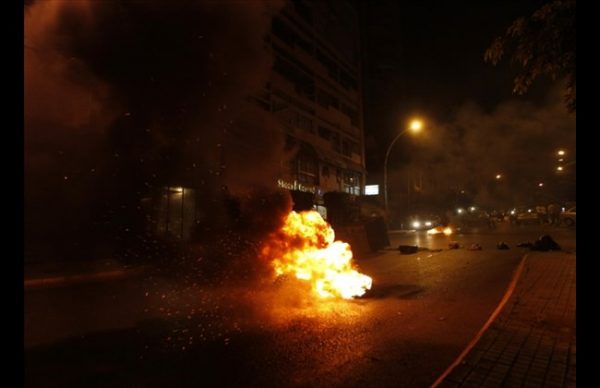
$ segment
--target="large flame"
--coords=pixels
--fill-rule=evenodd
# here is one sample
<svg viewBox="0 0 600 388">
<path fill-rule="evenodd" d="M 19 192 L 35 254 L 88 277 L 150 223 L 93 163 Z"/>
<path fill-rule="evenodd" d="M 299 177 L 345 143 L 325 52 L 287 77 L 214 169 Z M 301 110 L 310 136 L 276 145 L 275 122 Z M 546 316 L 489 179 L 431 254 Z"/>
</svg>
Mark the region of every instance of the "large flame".
<svg viewBox="0 0 600 388">
<path fill-rule="evenodd" d="M 275 276 L 293 275 L 299 280 L 309 282 L 314 293 L 321 298 L 340 297 L 346 299 L 362 295 L 372 286 L 372 278 L 360 273 L 353 268 L 352 261 L 353 255 L 349 244 L 341 241 L 334 241 L 335 237 L 334 231 L 328 223 L 315 211 L 304 211 L 299 213 L 292 211 L 287 216 L 282 227 L 278 232 L 273 234 L 262 250 L 263 256 L 270 260 Z"/>
<path fill-rule="evenodd" d="M 442 234 L 442 233 L 447 236 L 448 236 L 454 233 L 453 232 L 452 228 L 448 226 L 444 227 L 442 226 L 438 226 L 427 231 L 427 234 L 431 235 Z"/>
</svg>

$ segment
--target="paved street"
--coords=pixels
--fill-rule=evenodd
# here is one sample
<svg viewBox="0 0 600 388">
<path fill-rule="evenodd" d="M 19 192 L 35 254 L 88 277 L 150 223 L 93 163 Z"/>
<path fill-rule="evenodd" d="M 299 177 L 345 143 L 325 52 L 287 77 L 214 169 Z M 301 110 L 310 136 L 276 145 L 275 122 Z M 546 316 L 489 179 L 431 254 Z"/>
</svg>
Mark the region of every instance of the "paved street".
<svg viewBox="0 0 600 388">
<path fill-rule="evenodd" d="M 183 380 L 190 385 L 235 386 L 429 386 L 452 363 L 483 325 L 501 300 L 526 249 L 514 247 L 518 242 L 530 241 L 547 232 L 566 250 L 575 250 L 575 231 L 571 229 L 544 227 L 514 227 L 503 225 L 492 231 L 470 231 L 452 236 L 427 236 L 423 233 L 390 233 L 391 245 L 414 244 L 433 250 L 447 248 L 450 240 L 457 240 L 461 245 L 480 244 L 484 250 L 470 251 L 465 249 L 436 251 L 422 250 L 415 254 L 405 255 L 391 249 L 358 260 L 361 271 L 373 277 L 374 288 L 359 300 L 315 303 L 304 296 L 302 289 L 285 284 L 265 284 L 253 287 L 228 285 L 210 289 L 198 284 L 185 287 L 161 277 L 137 277 L 102 283 L 33 290 L 26 293 L 26 382 L 28 386 L 167 386 Z M 505 241 L 512 249 L 496 250 L 497 241 Z"/>
<path fill-rule="evenodd" d="M 391 247 L 395 248 L 400 244 L 417 246 L 432 249 L 447 249 L 449 241 L 455 241 L 467 248 L 472 244 L 476 243 L 481 245 L 485 249 L 495 249 L 498 242 L 504 241 L 513 249 L 517 248 L 516 245 L 522 242 L 532 242 L 542 235 L 547 234 L 559 242 L 564 251 L 575 251 L 575 230 L 571 228 L 561 226 L 557 227 L 548 224 L 540 225 L 511 225 L 508 223 L 499 223 L 494 230 L 487 227 L 471 228 L 465 228 L 464 230 L 456 231 L 452 236 L 434 235 L 429 235 L 424 231 L 390 231 L 390 241 Z"/>
</svg>

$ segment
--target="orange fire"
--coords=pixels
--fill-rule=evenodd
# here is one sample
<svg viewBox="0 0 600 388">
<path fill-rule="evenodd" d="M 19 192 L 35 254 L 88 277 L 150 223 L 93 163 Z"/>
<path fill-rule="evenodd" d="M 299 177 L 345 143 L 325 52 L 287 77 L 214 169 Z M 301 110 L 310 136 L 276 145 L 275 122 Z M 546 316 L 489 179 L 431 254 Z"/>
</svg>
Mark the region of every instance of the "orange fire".
<svg viewBox="0 0 600 388">
<path fill-rule="evenodd" d="M 325 298 L 340 297 L 346 299 L 362 295 L 372 286 L 372 279 L 354 269 L 352 262 L 353 255 L 349 244 L 341 241 L 335 241 L 334 229 L 315 211 L 304 211 L 299 213 L 292 211 L 287 216 L 281 229 L 273 234 L 262 250 L 262 256 L 270 260 L 275 276 L 293 275 L 299 280 L 309 282 L 313 291 L 318 297 Z"/>
<path fill-rule="evenodd" d="M 447 226 L 448 227 L 438 226 L 427 231 L 427 234 L 432 235 L 438 234 L 442 234 L 442 233 L 447 236 L 448 236 L 454 233 L 451 227 Z"/>
</svg>

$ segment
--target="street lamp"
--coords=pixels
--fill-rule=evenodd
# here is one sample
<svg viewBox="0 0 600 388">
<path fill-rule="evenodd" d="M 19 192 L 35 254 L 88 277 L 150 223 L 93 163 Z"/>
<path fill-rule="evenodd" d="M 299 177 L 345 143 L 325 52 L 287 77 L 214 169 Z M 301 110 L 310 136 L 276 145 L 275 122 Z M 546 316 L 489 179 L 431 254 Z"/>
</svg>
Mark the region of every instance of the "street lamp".
<svg viewBox="0 0 600 388">
<path fill-rule="evenodd" d="M 423 125 L 422 121 L 417 119 L 413 119 L 410 123 L 408 128 L 400 132 L 392 141 L 388 147 L 386 152 L 384 164 L 384 199 L 386 215 L 389 217 L 388 195 L 387 176 L 387 167 L 389 155 L 393 146 L 400 137 L 409 131 L 415 134 L 419 133 L 422 129 Z"/>
<path fill-rule="evenodd" d="M 497 179 L 495 180 L 500 180 L 502 178 L 502 174 L 497 174 L 495 178 Z"/>
</svg>

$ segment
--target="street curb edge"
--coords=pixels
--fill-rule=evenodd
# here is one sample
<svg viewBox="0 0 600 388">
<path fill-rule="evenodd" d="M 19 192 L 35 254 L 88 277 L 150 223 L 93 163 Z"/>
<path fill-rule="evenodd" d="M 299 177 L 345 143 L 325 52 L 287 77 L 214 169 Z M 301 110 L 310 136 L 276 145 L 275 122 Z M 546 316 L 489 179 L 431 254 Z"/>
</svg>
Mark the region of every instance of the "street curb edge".
<svg viewBox="0 0 600 388">
<path fill-rule="evenodd" d="M 509 285 L 501 301 L 483 326 L 457 358 L 442 374 L 431 386 L 431 388 L 435 388 L 440 385 L 447 376 L 460 364 L 470 351 L 471 351 L 498 316 L 512 295 L 523 270 L 528 254 L 525 254 L 521 260 Z"/>
</svg>

